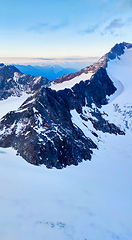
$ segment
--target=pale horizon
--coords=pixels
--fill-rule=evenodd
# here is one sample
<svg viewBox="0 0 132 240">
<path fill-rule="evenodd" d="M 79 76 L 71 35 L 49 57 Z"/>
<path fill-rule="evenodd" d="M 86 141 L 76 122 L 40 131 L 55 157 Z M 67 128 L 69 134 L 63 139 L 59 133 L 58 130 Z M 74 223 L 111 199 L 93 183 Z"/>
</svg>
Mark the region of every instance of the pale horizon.
<svg viewBox="0 0 132 240">
<path fill-rule="evenodd" d="M 42 66 L 49 65 L 53 66 L 54 65 L 59 65 L 63 67 L 73 67 L 79 69 L 82 67 L 86 67 L 86 66 L 90 65 L 98 60 L 101 57 L 89 57 L 85 58 L 81 57 L 80 58 L 76 57 L 66 58 L 34 58 L 16 57 L 0 57 L 0 63 L 3 63 L 7 65 L 30 65 L 34 66 L 37 65 Z"/>
</svg>

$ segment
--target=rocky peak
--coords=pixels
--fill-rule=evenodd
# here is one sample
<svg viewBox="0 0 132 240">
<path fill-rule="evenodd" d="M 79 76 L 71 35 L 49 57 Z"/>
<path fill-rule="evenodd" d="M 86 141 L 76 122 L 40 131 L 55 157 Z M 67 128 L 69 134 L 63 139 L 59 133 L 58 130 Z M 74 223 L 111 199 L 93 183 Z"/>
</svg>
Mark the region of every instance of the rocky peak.
<svg viewBox="0 0 132 240">
<path fill-rule="evenodd" d="M 0 63 L 0 67 L 3 67 L 4 65 L 4 63 Z"/>
<path fill-rule="evenodd" d="M 116 57 L 120 59 L 120 57 L 123 53 L 124 55 L 125 49 L 125 48 L 130 49 L 128 48 L 132 48 L 132 44 L 124 42 L 123 43 L 115 44 L 115 46 L 111 49 L 109 53 L 107 53 L 107 56 L 108 60 L 112 60 L 116 58 Z"/>
<path fill-rule="evenodd" d="M 50 82 L 47 78 L 41 77 L 36 77 L 29 75 L 24 74 L 18 70 L 15 66 L 11 65 L 10 66 L 2 64 L 0 66 L 0 100 L 6 99 L 11 96 L 21 96 L 24 92 L 30 94 L 28 93 L 33 93 L 38 90 L 44 85 L 47 86 Z"/>
<path fill-rule="evenodd" d="M 120 57 L 124 52 L 126 46 L 127 49 L 132 48 L 132 44 L 124 42 L 123 43 L 117 44 L 115 44 L 115 45 L 108 53 L 101 57 L 98 61 L 91 65 L 84 68 L 77 72 L 69 74 L 64 75 L 54 80 L 53 83 L 58 84 L 56 83 L 61 83 L 65 81 L 68 81 L 78 76 L 79 76 L 84 73 L 87 74 L 89 72 L 96 73 L 102 66 L 102 68 L 106 68 L 107 66 L 107 62 L 116 58 L 116 57 L 120 58 Z"/>
</svg>

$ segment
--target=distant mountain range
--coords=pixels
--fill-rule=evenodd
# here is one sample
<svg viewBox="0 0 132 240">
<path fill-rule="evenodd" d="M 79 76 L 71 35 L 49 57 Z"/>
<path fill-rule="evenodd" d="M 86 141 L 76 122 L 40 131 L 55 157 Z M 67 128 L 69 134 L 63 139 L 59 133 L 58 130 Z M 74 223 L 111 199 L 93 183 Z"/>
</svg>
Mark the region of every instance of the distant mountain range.
<svg viewBox="0 0 132 240">
<path fill-rule="evenodd" d="M 20 71 L 26 74 L 29 74 L 35 76 L 42 76 L 47 78 L 51 81 L 62 76 L 62 75 L 72 73 L 77 72 L 77 70 L 73 68 L 64 68 L 58 65 L 52 65 L 54 66 L 47 65 L 41 66 L 35 65 L 37 66 L 25 65 L 15 65 Z"/>
</svg>

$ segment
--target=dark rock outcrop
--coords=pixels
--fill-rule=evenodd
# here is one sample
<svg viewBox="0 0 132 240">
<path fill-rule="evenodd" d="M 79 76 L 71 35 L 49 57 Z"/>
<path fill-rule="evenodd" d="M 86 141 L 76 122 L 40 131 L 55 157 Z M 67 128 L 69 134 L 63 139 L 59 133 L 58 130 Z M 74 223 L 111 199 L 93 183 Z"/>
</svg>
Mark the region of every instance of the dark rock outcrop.
<svg viewBox="0 0 132 240">
<path fill-rule="evenodd" d="M 130 49 L 128 48 L 132 48 L 132 44 L 124 42 L 123 43 L 117 44 L 111 49 L 109 53 L 107 53 L 107 57 L 109 61 L 109 58 L 111 60 L 116 58 L 116 56 L 119 60 L 120 58 L 120 57 L 123 53 L 124 55 L 125 49 L 125 48 Z"/>
</svg>

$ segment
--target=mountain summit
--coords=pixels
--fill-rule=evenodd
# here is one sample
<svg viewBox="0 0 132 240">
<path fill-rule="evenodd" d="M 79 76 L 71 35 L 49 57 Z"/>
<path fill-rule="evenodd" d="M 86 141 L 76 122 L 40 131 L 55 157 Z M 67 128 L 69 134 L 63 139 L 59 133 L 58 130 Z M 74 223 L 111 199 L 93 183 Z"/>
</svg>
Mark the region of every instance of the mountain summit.
<svg viewBox="0 0 132 240">
<path fill-rule="evenodd" d="M 57 90 L 61 88 L 61 89 L 65 88 L 65 86 L 68 87 L 65 82 L 62 86 L 61 84 L 59 87 L 58 83 L 62 83 L 63 82 L 72 80 L 68 85 L 71 83 L 71 87 L 72 86 L 78 81 L 83 80 L 88 80 L 86 79 L 91 77 L 90 76 L 94 73 L 96 73 L 98 69 L 102 67 L 102 68 L 106 68 L 107 67 L 107 63 L 111 60 L 113 60 L 117 58 L 120 59 L 120 56 L 125 53 L 125 49 L 129 49 L 132 48 L 132 44 L 124 42 L 123 43 L 117 44 L 115 44 L 115 46 L 111 48 L 112 49 L 98 60 L 98 61 L 91 65 L 80 70 L 80 71 L 73 73 L 64 75 L 56 79 L 52 82 L 52 89 L 53 89 Z M 74 81 L 75 79 L 75 83 Z M 64 87 L 63 86 L 64 84 Z"/>
<path fill-rule="evenodd" d="M 50 82 L 47 78 L 41 77 L 36 77 L 29 75 L 24 74 L 20 71 L 14 66 L 12 65 L 13 66 L 4 65 L 3 63 L 1 64 L 0 65 L 0 100 L 7 99 L 8 97 L 15 96 L 19 97 L 24 93 L 30 94 L 35 92 L 36 91 L 42 87 L 40 86 L 46 85 Z"/>
<path fill-rule="evenodd" d="M 132 103 L 131 98 L 131 94 L 132 88 L 131 84 L 132 68 L 132 45 L 124 42 L 120 44 L 117 44 L 105 55 L 98 61 L 92 65 L 83 69 L 77 73 L 70 75 L 63 76 L 61 79 L 53 81 L 50 87 L 43 87 L 36 93 L 30 97 L 15 111 L 11 111 L 2 118 L 0 122 L 0 147 L 12 147 L 17 150 L 17 154 L 21 155 L 25 160 L 35 165 L 44 164 L 49 168 L 55 167 L 60 169 L 72 164 L 76 165 L 83 160 L 91 160 L 93 149 L 99 149 L 99 145 L 103 135 L 109 134 L 118 135 L 125 135 L 131 127 L 131 107 Z"/>
</svg>

